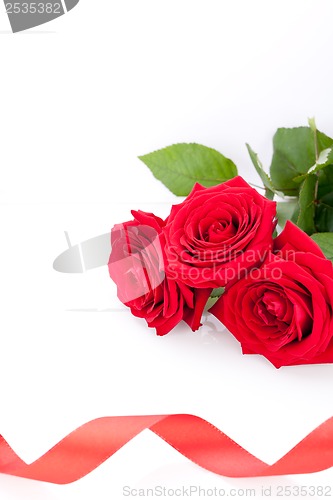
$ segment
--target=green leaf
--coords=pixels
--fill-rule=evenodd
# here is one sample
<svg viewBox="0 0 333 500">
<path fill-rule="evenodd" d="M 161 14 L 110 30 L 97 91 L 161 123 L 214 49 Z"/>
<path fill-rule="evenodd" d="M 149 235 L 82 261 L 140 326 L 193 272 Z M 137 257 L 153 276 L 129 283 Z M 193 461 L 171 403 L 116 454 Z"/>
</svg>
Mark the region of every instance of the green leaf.
<svg viewBox="0 0 333 500">
<path fill-rule="evenodd" d="M 310 235 L 316 231 L 314 220 L 315 212 L 315 204 L 314 202 L 316 195 L 317 176 L 313 174 L 309 174 L 306 178 L 302 184 L 300 189 L 299 198 L 299 215 L 297 221 L 297 225 L 304 231 Z"/>
<path fill-rule="evenodd" d="M 225 288 L 224 287 L 220 287 L 220 288 L 213 289 L 205 307 L 206 310 L 209 310 L 218 300 L 224 293 L 225 292 Z"/>
<path fill-rule="evenodd" d="M 333 233 L 328 232 L 330 233 L 316 233 L 311 236 L 312 239 L 318 244 L 325 255 L 325 256 L 333 262 Z"/>
<path fill-rule="evenodd" d="M 299 217 L 300 211 L 299 203 L 297 203 L 297 207 L 296 205 L 295 210 L 291 218 L 291 220 L 294 224 L 298 224 L 297 223 Z"/>
<path fill-rule="evenodd" d="M 319 131 L 317 131 L 317 138 L 318 154 L 319 154 L 326 149 L 327 149 L 333 146 L 333 139 L 327 136 L 323 133 Z"/>
<path fill-rule="evenodd" d="M 317 132 L 317 127 L 315 122 L 315 118 L 313 117 L 311 118 L 309 118 L 308 121 L 309 126 L 313 132 L 314 133 L 316 134 Z"/>
<path fill-rule="evenodd" d="M 210 298 L 218 298 L 224 294 L 225 288 L 224 287 L 220 287 L 220 288 L 213 289 L 210 295 Z"/>
<path fill-rule="evenodd" d="M 295 182 L 300 182 L 304 180 L 307 175 L 312 173 L 316 173 L 333 164 L 333 148 L 328 148 L 322 151 L 321 151 L 315 164 L 309 169 L 307 173 L 296 177 L 292 180 Z"/>
<path fill-rule="evenodd" d="M 273 148 L 274 152 L 270 169 L 271 179 L 276 190 L 281 191 L 287 195 L 297 195 L 300 188 L 299 182 L 303 179 L 296 179 L 300 176 L 307 173 L 316 162 L 317 158 L 316 154 L 324 150 L 333 146 L 333 139 L 318 131 L 314 134 L 310 127 L 299 127 L 290 129 L 284 128 L 278 129 L 273 139 Z"/>
<path fill-rule="evenodd" d="M 258 154 L 253 151 L 249 144 L 246 144 L 250 157 L 254 166 L 264 185 L 266 189 L 266 194 L 265 192 L 266 197 L 272 200 L 274 198 L 274 194 L 275 190 L 272 182 L 269 176 L 265 171 L 261 162 L 259 159 Z"/>
<path fill-rule="evenodd" d="M 295 198 L 294 199 L 286 201 L 281 202 L 277 202 L 277 208 L 278 226 L 282 228 L 284 227 L 287 221 L 288 220 L 292 220 L 293 216 L 298 208 L 298 200 L 299 199 Z"/>
<path fill-rule="evenodd" d="M 217 151 L 202 145 L 196 144 L 184 144 L 176 144 L 146 155 L 139 157 L 148 167 L 156 178 L 162 182 L 166 187 L 176 195 L 181 196 L 187 196 L 191 191 L 196 181 L 206 187 L 217 185 L 237 176 L 237 168 L 233 162 Z"/>
<path fill-rule="evenodd" d="M 315 219 L 315 224 L 317 232 L 333 232 L 333 165 L 330 165 L 318 172 L 319 183 L 318 194 L 318 199 L 316 204 Z"/>
<path fill-rule="evenodd" d="M 317 206 L 316 213 L 316 217 L 315 222 L 317 231 L 322 232 L 333 232 L 333 207 L 330 206 L 323 203 L 321 203 Z"/>
<path fill-rule="evenodd" d="M 328 165 L 328 166 L 318 172 L 319 182 L 318 194 L 318 198 L 319 200 L 333 192 L 333 165 Z"/>
<path fill-rule="evenodd" d="M 323 169 L 328 166 L 333 164 L 333 148 L 327 148 L 320 153 L 317 161 L 315 165 L 310 169 L 308 173 L 313 173 Z"/>
<path fill-rule="evenodd" d="M 316 228 L 318 232 L 333 232 L 333 190 L 324 196 L 319 199 L 316 207 L 315 220 Z"/>
</svg>

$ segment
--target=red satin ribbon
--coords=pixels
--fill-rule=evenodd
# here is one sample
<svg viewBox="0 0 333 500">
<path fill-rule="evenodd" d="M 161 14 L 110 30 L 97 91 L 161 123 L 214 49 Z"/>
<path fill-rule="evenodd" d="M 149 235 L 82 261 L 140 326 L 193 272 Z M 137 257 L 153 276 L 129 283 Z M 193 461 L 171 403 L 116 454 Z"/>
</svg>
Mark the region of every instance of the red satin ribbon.
<svg viewBox="0 0 333 500">
<path fill-rule="evenodd" d="M 207 470 L 223 476 L 232 477 L 250 477 L 310 473 L 321 471 L 333 467 L 333 417 L 323 423 L 273 465 L 268 465 L 255 457 L 207 421 L 192 415 L 177 414 L 160 416 L 105 417 L 91 421 L 72 432 L 41 457 L 29 465 L 19 458 L 1 435 L 0 438 L 0 473 L 58 484 L 67 484 L 82 478 L 97 467 L 143 430 L 149 429 L 193 462 Z"/>
</svg>

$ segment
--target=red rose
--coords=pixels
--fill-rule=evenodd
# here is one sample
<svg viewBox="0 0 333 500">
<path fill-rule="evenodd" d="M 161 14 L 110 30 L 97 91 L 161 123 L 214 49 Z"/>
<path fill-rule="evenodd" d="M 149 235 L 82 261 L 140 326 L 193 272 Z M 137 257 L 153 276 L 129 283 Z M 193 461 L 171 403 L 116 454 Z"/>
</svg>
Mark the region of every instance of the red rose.
<svg viewBox="0 0 333 500">
<path fill-rule="evenodd" d="M 270 253 L 261 268 L 250 272 L 248 276 L 231 286 L 212 308 L 211 312 L 222 322 L 241 343 L 244 354 L 262 354 L 278 368 L 284 365 L 291 365 L 333 362 L 333 266 L 310 237 L 290 222 L 287 222 L 285 229 L 274 241 L 274 252 Z"/>
<path fill-rule="evenodd" d="M 176 279 L 196 288 L 222 287 L 240 277 L 249 269 L 257 266 L 264 258 L 267 251 L 271 249 L 273 240 L 272 235 L 275 227 L 276 203 L 269 200 L 250 187 L 241 177 L 237 177 L 219 185 L 207 189 L 197 183 L 190 194 L 184 202 L 173 207 L 164 229 L 167 243 L 166 252 L 170 267 Z"/>
<path fill-rule="evenodd" d="M 165 258 L 164 248 L 165 244 L 164 237 L 162 230 L 165 224 L 163 220 L 150 213 L 132 211 L 135 220 L 114 226 L 111 232 L 111 241 L 112 249 L 108 265 L 110 276 L 117 285 L 118 298 L 131 309 L 132 314 L 138 317 L 145 318 L 149 326 L 156 328 L 157 335 L 164 335 L 171 331 L 183 318 L 194 331 L 199 328 L 203 310 L 211 291 L 210 289 L 196 291 L 168 276 L 168 268 Z"/>
</svg>

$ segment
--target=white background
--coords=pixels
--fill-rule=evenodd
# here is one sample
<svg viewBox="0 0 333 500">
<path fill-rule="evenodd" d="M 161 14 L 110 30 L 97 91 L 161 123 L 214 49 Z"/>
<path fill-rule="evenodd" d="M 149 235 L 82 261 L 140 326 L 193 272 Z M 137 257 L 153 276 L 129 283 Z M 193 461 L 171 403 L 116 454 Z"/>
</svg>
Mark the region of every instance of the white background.
<svg viewBox="0 0 333 500">
<path fill-rule="evenodd" d="M 128 219 L 130 208 L 153 210 L 163 217 L 176 200 L 136 157 L 175 142 L 198 142 L 216 148 L 234 160 L 244 178 L 258 182 L 244 145 L 248 141 L 268 167 L 271 154 L 271 138 L 277 127 L 305 125 L 309 116 L 315 116 L 320 129 L 332 136 L 332 4 L 330 0 L 229 1 L 219 0 L 121 1 L 82 0 L 74 10 L 51 23 L 24 33 L 12 35 L 3 7 L 0 16 L 1 72 L 0 91 L 0 210 L 1 248 L 0 379 L 1 383 L 0 432 L 25 461 L 32 462 L 80 424 L 99 416 L 188 412 L 209 420 L 258 457 L 273 463 L 317 425 L 333 414 L 333 366 L 288 367 L 277 370 L 259 356 L 242 356 L 237 342 L 212 318 L 199 333 L 193 334 L 183 325 L 161 340 L 118 304 L 106 267 L 81 275 L 61 275 L 52 270 L 53 259 L 67 247 L 63 231 L 68 231 L 73 244 L 108 231 L 113 224 Z M 0 475 L 0 498 L 6 500 L 121 499 L 123 486 L 139 487 L 197 485 L 202 487 L 257 488 L 290 484 L 332 485 L 332 471 L 306 476 L 249 480 L 228 480 L 197 468 L 147 430 L 87 477 L 69 486 L 57 486 Z"/>
</svg>

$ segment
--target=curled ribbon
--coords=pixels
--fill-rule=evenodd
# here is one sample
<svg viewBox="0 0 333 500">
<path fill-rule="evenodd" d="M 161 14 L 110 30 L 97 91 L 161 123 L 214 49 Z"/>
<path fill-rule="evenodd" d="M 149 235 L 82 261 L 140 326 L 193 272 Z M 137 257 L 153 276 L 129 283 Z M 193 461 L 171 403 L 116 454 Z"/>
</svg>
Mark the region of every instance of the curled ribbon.
<svg viewBox="0 0 333 500">
<path fill-rule="evenodd" d="M 104 417 L 89 422 L 78 428 L 67 436 L 41 457 L 31 464 L 27 464 L 19 458 L 1 435 L 0 438 L 0 473 L 58 484 L 66 484 L 76 481 L 95 469 L 128 442 L 145 429 L 149 429 L 190 460 L 205 469 L 220 475 L 230 477 L 250 477 L 313 473 L 333 467 L 333 417 L 324 422 L 273 465 L 266 464 L 248 452 L 225 434 L 208 422 L 196 416 L 183 414 L 147 416 Z"/>
</svg>

